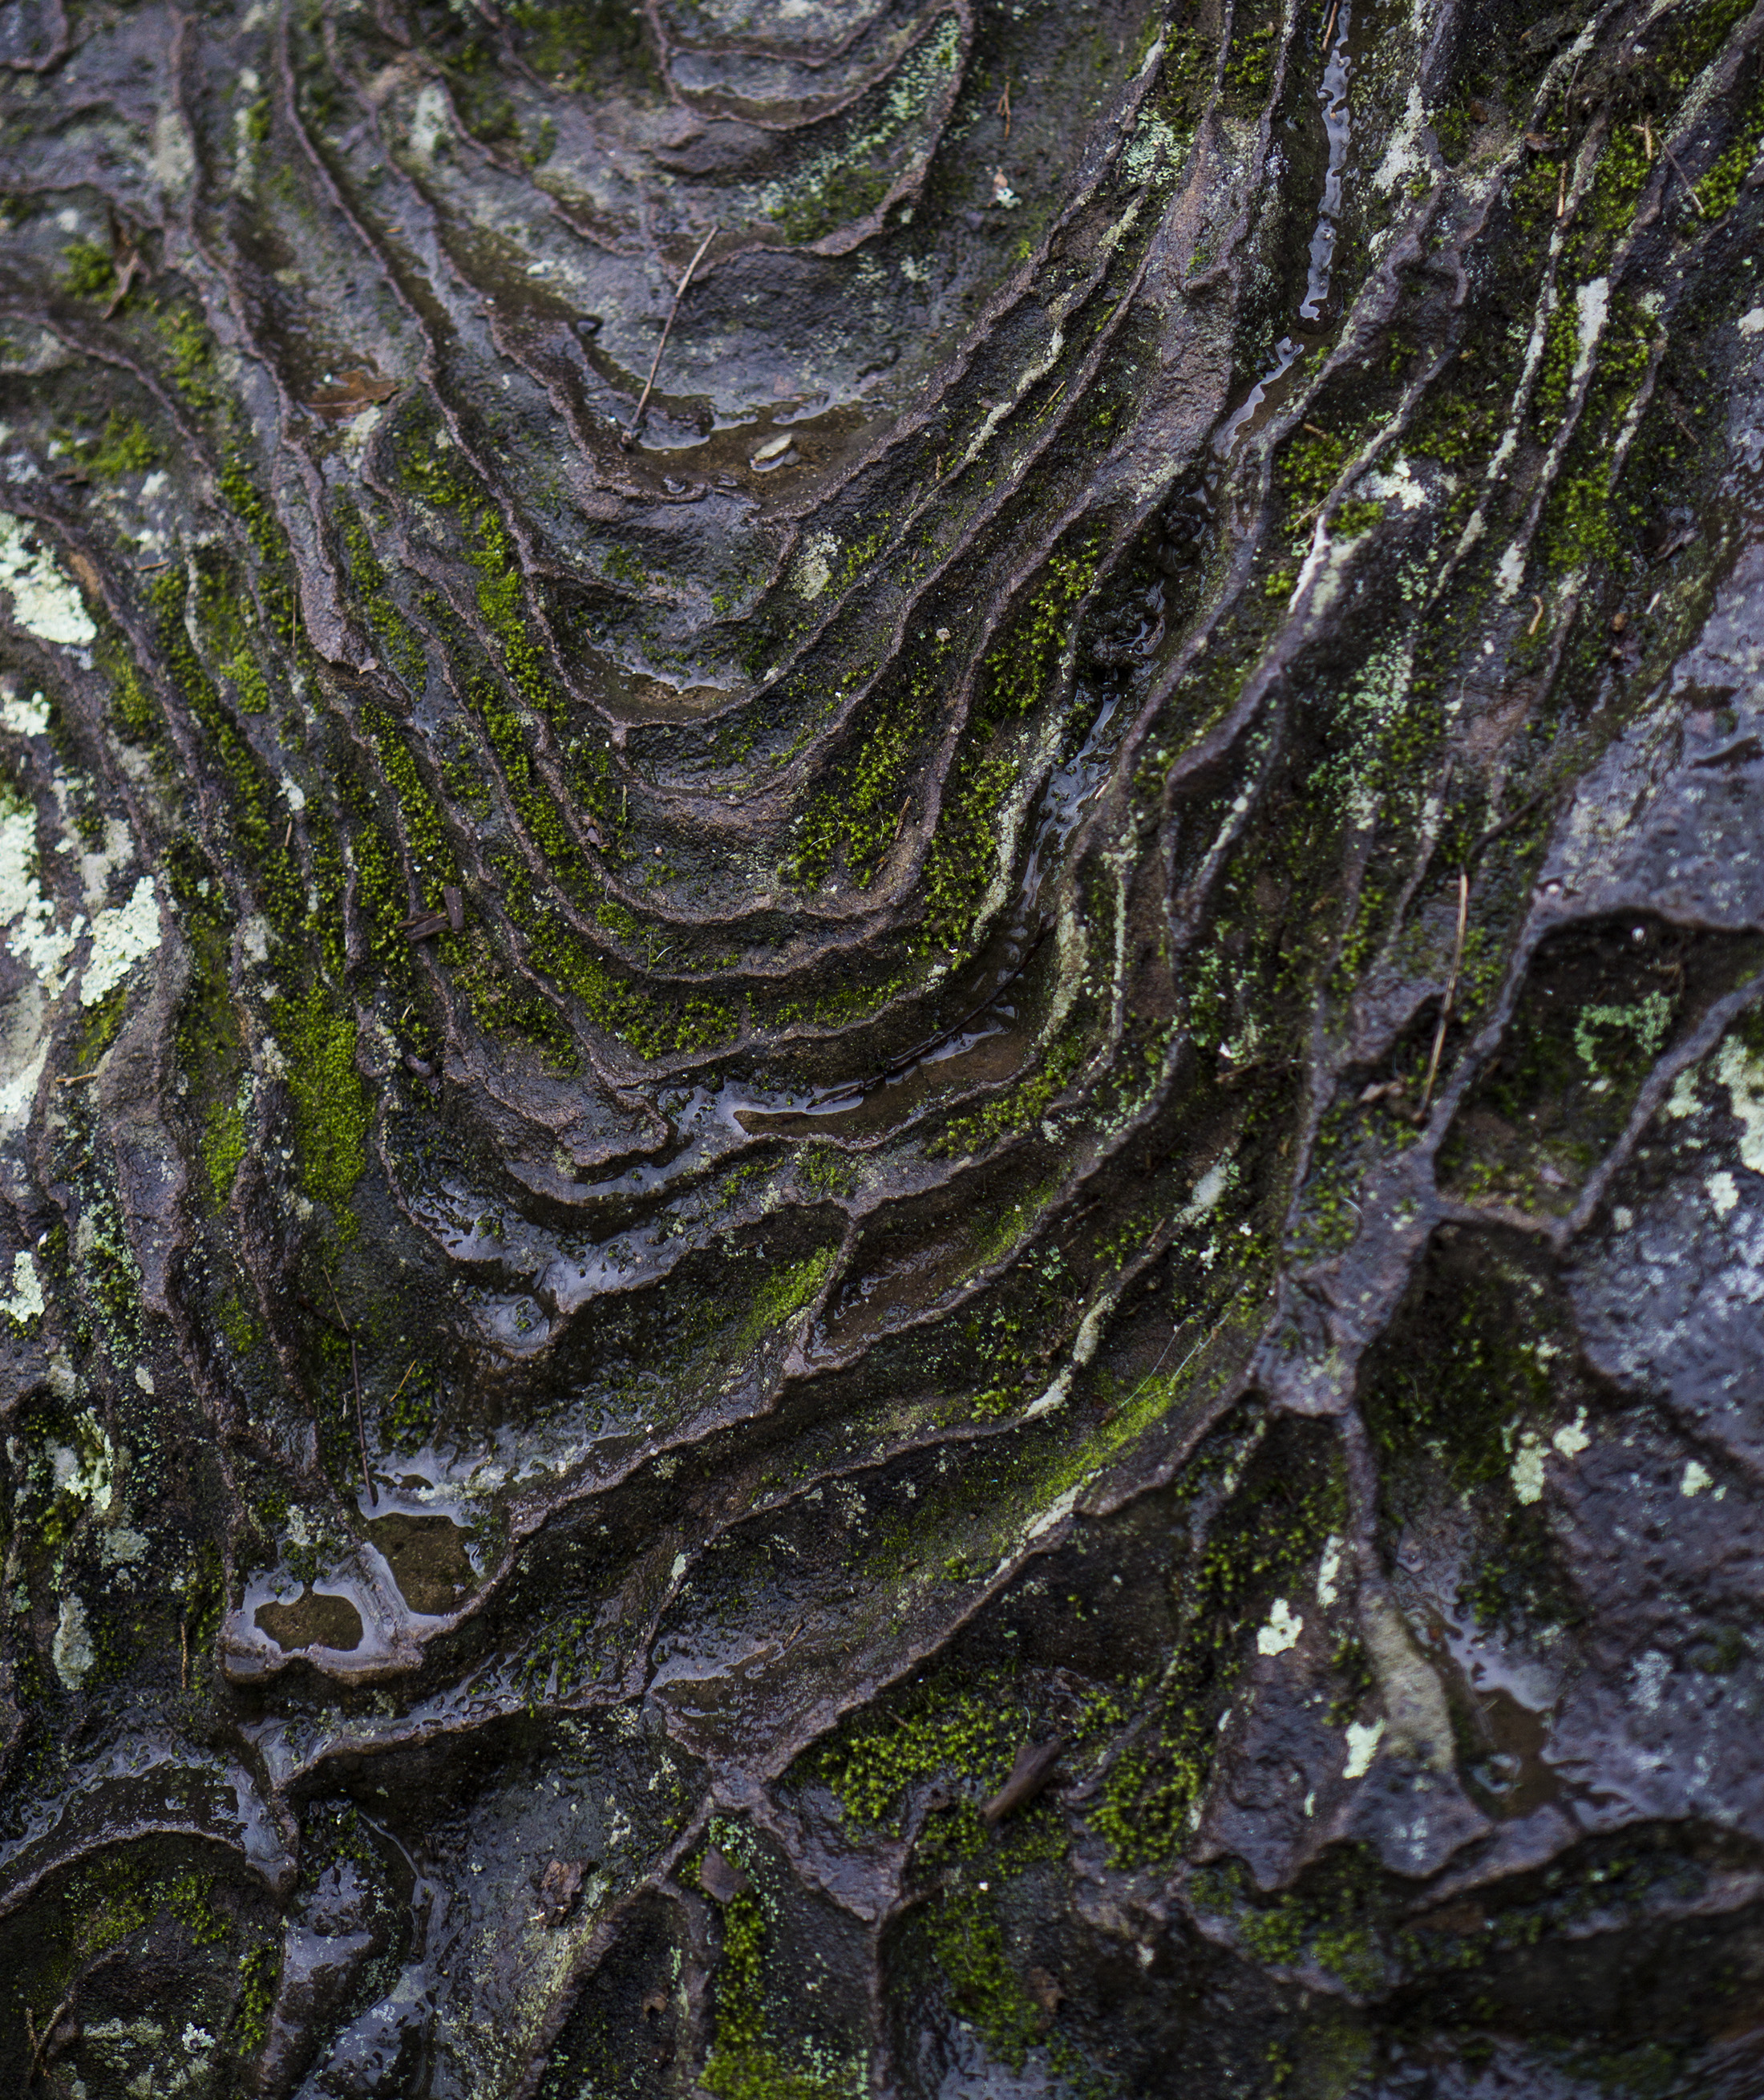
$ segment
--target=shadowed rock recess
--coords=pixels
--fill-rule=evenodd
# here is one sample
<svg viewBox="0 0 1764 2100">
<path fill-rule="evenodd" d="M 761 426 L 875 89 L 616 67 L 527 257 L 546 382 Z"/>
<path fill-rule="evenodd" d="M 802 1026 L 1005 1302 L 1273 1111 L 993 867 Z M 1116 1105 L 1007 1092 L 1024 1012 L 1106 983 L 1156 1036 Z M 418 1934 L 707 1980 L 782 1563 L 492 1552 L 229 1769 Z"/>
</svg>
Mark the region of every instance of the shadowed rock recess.
<svg viewBox="0 0 1764 2100">
<path fill-rule="evenodd" d="M 0 2089 L 36 2095 L 987 2100 L 1043 2094 L 1259 2100 L 1758 2100 L 1764 2077 L 1764 4 L 1526 0 L 647 0 L 11 3 L 0 9 Z"/>
</svg>

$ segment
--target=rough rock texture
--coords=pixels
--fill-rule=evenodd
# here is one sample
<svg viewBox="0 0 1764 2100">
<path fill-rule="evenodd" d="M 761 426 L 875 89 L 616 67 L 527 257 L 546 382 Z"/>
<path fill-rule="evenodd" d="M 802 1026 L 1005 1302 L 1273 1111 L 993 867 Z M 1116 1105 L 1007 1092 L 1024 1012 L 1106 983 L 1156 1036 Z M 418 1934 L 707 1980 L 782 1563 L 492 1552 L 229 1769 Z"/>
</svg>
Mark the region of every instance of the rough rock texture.
<svg viewBox="0 0 1764 2100">
<path fill-rule="evenodd" d="M 73 2096 L 1082 2096 L 1753 2100 L 1764 2090 L 1764 289 L 1762 7 L 1717 0 L 1548 12 L 1549 0 L 1204 0 L 1165 16 L 1137 0 L 593 0 L 167 6 L 16 0 L 0 9 L 0 1287 L 5 1560 L 0 1628 L 0 2086 Z"/>
</svg>

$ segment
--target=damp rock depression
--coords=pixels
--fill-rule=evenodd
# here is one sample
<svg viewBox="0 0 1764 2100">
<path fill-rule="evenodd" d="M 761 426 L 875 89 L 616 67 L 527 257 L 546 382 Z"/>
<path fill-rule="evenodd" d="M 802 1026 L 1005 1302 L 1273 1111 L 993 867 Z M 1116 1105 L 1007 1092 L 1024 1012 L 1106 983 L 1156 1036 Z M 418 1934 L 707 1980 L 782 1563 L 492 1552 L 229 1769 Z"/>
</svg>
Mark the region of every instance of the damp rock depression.
<svg viewBox="0 0 1764 2100">
<path fill-rule="evenodd" d="M 13 0 L 0 41 L 0 2090 L 72 2100 L 1758 2100 L 1764 2072 L 1764 12 L 1738 0 Z"/>
</svg>

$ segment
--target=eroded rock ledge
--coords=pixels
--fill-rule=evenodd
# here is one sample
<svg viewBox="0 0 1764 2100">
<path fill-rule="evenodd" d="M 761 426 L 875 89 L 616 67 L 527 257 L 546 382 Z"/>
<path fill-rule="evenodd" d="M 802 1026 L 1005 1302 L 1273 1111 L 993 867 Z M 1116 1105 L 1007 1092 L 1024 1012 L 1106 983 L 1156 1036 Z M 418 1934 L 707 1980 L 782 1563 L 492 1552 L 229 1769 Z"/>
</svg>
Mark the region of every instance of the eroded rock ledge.
<svg viewBox="0 0 1764 2100">
<path fill-rule="evenodd" d="M 169 7 L 24 0 L 0 13 L 0 1155 L 5 1589 L 0 1598 L 0 2083 L 64 2096 L 1083 2096 L 1747 2100 L 1764 2088 L 1764 1733 L 1758 1587 L 1764 1247 L 1764 292 L 1758 289 L 1761 18 L 1737 4 L 1144 6 L 417 4 Z"/>
</svg>

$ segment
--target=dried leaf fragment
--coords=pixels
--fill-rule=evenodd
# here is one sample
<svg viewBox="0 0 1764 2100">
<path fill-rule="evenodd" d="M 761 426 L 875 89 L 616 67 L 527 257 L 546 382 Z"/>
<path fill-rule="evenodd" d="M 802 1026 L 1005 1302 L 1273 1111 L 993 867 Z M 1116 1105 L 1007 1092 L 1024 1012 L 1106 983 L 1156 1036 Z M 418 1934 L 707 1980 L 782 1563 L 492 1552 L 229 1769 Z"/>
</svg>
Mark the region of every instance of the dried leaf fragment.
<svg viewBox="0 0 1764 2100">
<path fill-rule="evenodd" d="M 989 1825 L 994 1825 L 1034 1798 L 1047 1784 L 1065 1748 L 1064 1740 L 1057 1736 L 1043 1744 L 1025 1743 L 1019 1749 L 1010 1775 L 1001 1790 L 982 1806 L 981 1816 Z"/>
<path fill-rule="evenodd" d="M 323 421 L 335 422 L 348 420 L 390 399 L 398 390 L 395 382 L 368 368 L 357 366 L 323 382 L 304 404 Z"/>
<path fill-rule="evenodd" d="M 584 1862 L 553 1859 L 547 1864 L 538 1884 L 541 1920 L 548 1928 L 555 1929 L 565 1924 L 576 1907 L 586 1870 Z"/>
<path fill-rule="evenodd" d="M 1057 1979 L 1044 1968 L 1034 1966 L 1028 1971 L 1028 1982 L 1030 1992 L 1044 2014 L 1051 2016 L 1056 2014 L 1065 1995 Z"/>
<path fill-rule="evenodd" d="M 750 1886 L 749 1877 L 715 1846 L 708 1847 L 700 1864 L 699 1876 L 702 1886 L 719 1904 L 726 1904 L 746 1891 Z"/>
</svg>

